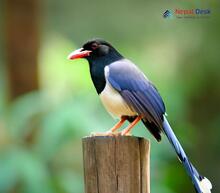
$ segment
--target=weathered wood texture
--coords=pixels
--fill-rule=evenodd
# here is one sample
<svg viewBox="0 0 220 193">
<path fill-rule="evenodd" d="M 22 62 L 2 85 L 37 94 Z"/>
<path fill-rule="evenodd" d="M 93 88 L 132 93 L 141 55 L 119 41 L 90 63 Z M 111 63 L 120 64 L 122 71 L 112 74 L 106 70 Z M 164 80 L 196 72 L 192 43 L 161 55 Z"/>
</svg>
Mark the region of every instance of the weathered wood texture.
<svg viewBox="0 0 220 193">
<path fill-rule="evenodd" d="M 85 193 L 150 193 L 150 185 L 149 181 L 150 175 L 149 163 L 150 151 L 150 146 L 149 141 L 142 138 L 127 136 L 103 137 L 99 136 L 97 137 L 89 137 L 83 138 L 83 146 L 84 168 Z"/>
</svg>

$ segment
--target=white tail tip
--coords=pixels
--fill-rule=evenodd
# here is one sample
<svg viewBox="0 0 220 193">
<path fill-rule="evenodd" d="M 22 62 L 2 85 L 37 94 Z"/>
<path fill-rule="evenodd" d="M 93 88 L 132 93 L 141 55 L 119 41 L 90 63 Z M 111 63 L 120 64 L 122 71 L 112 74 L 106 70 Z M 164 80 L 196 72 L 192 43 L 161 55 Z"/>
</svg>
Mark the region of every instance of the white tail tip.
<svg viewBox="0 0 220 193">
<path fill-rule="evenodd" d="M 203 178 L 200 182 L 199 181 L 200 187 L 203 193 L 211 193 L 212 185 L 210 181 L 206 178 L 204 176 L 204 180 Z"/>
</svg>

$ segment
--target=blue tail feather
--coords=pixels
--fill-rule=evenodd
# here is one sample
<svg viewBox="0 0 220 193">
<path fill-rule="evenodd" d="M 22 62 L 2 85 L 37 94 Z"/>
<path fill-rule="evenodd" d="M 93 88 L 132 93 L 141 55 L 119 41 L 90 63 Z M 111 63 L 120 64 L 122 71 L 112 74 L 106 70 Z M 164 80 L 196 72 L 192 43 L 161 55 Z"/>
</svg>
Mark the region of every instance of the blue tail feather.
<svg viewBox="0 0 220 193">
<path fill-rule="evenodd" d="M 172 145 L 176 152 L 178 156 L 178 157 L 182 163 L 188 174 L 190 176 L 195 188 L 197 193 L 201 193 L 212 192 L 210 191 L 211 187 L 211 184 L 208 179 L 205 178 L 208 182 L 208 183 L 207 187 L 203 188 L 201 184 L 204 178 L 204 177 L 199 174 L 198 172 L 189 160 L 182 147 L 174 133 L 170 125 L 165 116 L 164 117 L 163 126 L 163 130 L 169 141 Z"/>
</svg>

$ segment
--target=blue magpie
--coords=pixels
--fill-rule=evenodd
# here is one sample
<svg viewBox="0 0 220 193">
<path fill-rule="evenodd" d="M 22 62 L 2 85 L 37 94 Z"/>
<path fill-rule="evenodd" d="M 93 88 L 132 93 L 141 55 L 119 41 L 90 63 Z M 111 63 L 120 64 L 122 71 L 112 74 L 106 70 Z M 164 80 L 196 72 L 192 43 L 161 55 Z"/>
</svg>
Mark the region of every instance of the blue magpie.
<svg viewBox="0 0 220 193">
<path fill-rule="evenodd" d="M 105 108 L 112 116 L 120 119 L 118 123 L 105 133 L 101 133 L 101 135 L 114 135 L 114 132 L 120 128 L 126 120 L 130 122 L 129 126 L 120 133 L 122 136 L 129 135 L 132 128 L 141 120 L 145 126 L 156 139 L 157 141 L 161 141 L 161 134 L 164 133 L 173 147 L 179 159 L 182 163 L 187 173 L 190 177 L 197 193 L 211 193 L 212 185 L 210 181 L 205 177 L 201 176 L 189 160 L 176 136 L 175 135 L 167 119 L 165 107 L 164 103 L 157 89 L 138 67 L 132 62 L 124 57 L 109 43 L 101 39 L 94 39 L 87 42 L 79 49 L 72 52 L 67 58 L 72 59 L 83 58 L 87 59 L 89 64 L 91 77 L 96 90 Z"/>
</svg>

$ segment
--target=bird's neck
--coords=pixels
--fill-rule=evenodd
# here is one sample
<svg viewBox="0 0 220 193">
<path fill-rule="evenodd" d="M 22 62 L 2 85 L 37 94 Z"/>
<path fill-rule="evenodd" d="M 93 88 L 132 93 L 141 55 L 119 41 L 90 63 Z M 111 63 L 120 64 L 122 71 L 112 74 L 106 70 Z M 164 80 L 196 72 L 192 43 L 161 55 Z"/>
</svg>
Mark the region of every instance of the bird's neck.
<svg viewBox="0 0 220 193">
<path fill-rule="evenodd" d="M 105 67 L 114 62 L 119 60 L 123 58 L 118 52 L 113 52 L 115 53 L 112 53 L 108 56 L 99 57 L 94 59 L 88 60 L 89 61 L 90 71 L 91 77 L 94 85 L 98 94 L 99 94 L 104 90 L 106 82 L 105 73 L 104 71 Z"/>
</svg>

